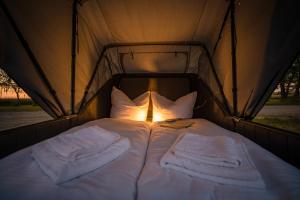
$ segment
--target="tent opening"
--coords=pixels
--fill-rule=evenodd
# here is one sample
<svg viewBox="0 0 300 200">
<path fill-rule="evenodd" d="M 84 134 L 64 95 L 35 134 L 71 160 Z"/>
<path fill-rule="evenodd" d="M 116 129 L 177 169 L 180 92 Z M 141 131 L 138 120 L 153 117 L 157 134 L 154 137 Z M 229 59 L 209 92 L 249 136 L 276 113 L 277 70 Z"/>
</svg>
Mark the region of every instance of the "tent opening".
<svg viewBox="0 0 300 200">
<path fill-rule="evenodd" d="M 33 124 L 54 119 L 48 114 L 37 104 L 36 104 L 26 92 L 2 69 L 0 67 L 0 131 Z"/>
<path fill-rule="evenodd" d="M 273 92 L 264 106 L 258 114 L 253 120 L 255 122 L 278 128 L 295 132 L 300 133 L 300 98 L 299 94 L 300 80 L 300 55 L 298 55 L 291 66 L 281 79 L 277 84 Z"/>
</svg>

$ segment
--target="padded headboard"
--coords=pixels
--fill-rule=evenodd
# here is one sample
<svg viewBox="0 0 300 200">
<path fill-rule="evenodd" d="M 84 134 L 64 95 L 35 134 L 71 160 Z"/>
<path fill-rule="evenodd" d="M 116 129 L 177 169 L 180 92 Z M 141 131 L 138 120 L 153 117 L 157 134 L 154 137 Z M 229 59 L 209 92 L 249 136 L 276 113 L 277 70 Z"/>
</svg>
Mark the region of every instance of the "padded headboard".
<svg viewBox="0 0 300 200">
<path fill-rule="evenodd" d="M 138 96 L 146 91 L 156 91 L 160 94 L 172 100 L 175 100 L 180 97 L 188 93 L 196 90 L 197 76 L 194 74 L 123 74 L 117 77 L 114 85 L 119 88 L 127 94 L 130 98 L 134 98 Z"/>
</svg>

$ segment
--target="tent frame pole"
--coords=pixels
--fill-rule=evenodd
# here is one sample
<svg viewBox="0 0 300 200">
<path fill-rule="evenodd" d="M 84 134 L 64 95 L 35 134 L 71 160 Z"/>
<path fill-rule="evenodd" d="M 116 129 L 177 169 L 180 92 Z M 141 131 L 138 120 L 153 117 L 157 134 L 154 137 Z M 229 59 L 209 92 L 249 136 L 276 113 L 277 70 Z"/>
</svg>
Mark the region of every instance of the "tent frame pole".
<svg viewBox="0 0 300 200">
<path fill-rule="evenodd" d="M 218 38 L 215 44 L 212 52 L 212 55 L 213 57 L 218 46 L 220 39 L 221 41 L 223 31 L 225 26 L 228 19 L 228 18 L 231 8 L 230 3 L 229 5 L 223 20 L 220 31 L 219 30 Z"/>
<path fill-rule="evenodd" d="M 230 114 L 232 114 L 230 110 L 229 105 L 223 90 L 223 87 L 217 74 L 214 64 L 207 48 L 205 47 L 204 49 L 209 61 L 209 63 L 211 67 L 212 71 L 217 83 L 219 90 L 221 93 L 222 98 L 225 105 L 225 110 Z"/>
<path fill-rule="evenodd" d="M 71 105 L 71 113 L 74 114 L 75 112 L 75 91 L 76 67 L 76 50 L 77 46 L 78 30 L 78 12 L 77 10 L 78 0 L 74 0 L 73 2 L 72 9 L 72 33 L 71 38 L 72 36 L 71 53 L 71 95 L 70 99 Z"/>
<path fill-rule="evenodd" d="M 105 52 L 106 52 L 107 48 L 108 47 L 104 46 L 95 65 L 94 70 L 93 69 L 92 75 L 87 85 L 82 99 L 79 107 L 78 112 L 79 113 L 82 109 L 86 100 L 87 95 L 94 79 L 96 75 L 98 68 L 99 65 L 101 61 L 104 56 Z"/>
<path fill-rule="evenodd" d="M 83 108 L 86 103 L 86 98 L 93 81 L 96 75 L 99 65 L 105 54 L 108 49 L 113 48 L 123 47 L 140 46 L 153 46 L 166 45 L 173 46 L 171 45 L 178 46 L 199 46 L 203 48 L 209 60 L 210 66 L 213 72 L 213 74 L 215 78 L 223 100 L 225 105 L 225 108 L 229 114 L 231 112 L 230 111 L 228 103 L 223 90 L 223 87 L 217 74 L 211 57 L 209 52 L 205 45 L 203 43 L 196 41 L 193 41 L 189 42 L 163 42 L 143 43 L 115 43 L 109 44 L 104 46 L 95 65 L 92 75 L 86 87 L 78 112 L 79 113 Z"/>
<path fill-rule="evenodd" d="M 106 56 L 104 57 L 108 65 L 108 67 L 112 78 L 113 74 L 111 64 L 109 59 L 108 56 Z"/>
<path fill-rule="evenodd" d="M 28 43 L 25 39 L 19 28 L 16 23 L 5 4 L 2 0 L 0 0 L 0 7 L 1 7 L 9 22 L 16 34 L 20 42 L 36 70 L 42 81 L 47 88 L 50 94 L 59 107 L 62 112 L 64 116 L 67 115 L 65 110 L 57 95 L 56 91 L 53 89 L 43 70 L 41 66 L 30 47 Z M 57 115 L 55 111 L 50 107 L 49 109 L 51 109 L 53 113 L 54 113 L 59 117 L 63 117 L 58 115 Z"/>
<path fill-rule="evenodd" d="M 236 35 L 235 12 L 235 0 L 231 0 L 230 2 L 231 12 L 231 44 L 232 70 L 232 86 L 233 104 L 233 112 L 234 116 L 237 116 L 238 112 L 237 107 L 237 72 L 236 53 Z"/>
</svg>

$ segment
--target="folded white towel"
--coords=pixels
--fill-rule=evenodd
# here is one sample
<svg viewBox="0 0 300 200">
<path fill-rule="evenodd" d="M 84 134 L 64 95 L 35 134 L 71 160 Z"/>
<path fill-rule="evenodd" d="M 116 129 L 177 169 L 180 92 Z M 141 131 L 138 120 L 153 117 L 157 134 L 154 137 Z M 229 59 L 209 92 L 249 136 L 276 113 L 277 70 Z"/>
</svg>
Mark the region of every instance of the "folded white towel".
<svg viewBox="0 0 300 200">
<path fill-rule="evenodd" d="M 56 183 L 62 183 L 87 173 L 101 167 L 106 164 L 114 160 L 130 148 L 130 141 L 126 138 L 119 136 L 119 139 L 106 148 L 99 151 L 94 150 L 88 153 L 84 153 L 76 145 L 75 152 L 74 150 L 76 156 L 71 159 L 68 158 L 68 156 L 73 154 L 73 151 L 67 151 L 67 146 L 63 155 L 60 154 L 49 145 L 49 141 L 42 142 L 32 147 L 32 156 L 36 161 L 42 170 Z M 94 143 L 91 143 L 93 147 L 94 147 Z M 81 152 L 80 155 L 76 153 Z M 86 148 L 86 146 L 82 148 Z"/>
<path fill-rule="evenodd" d="M 61 156 L 61 159 L 72 160 L 77 159 L 97 153 L 102 151 L 111 145 L 116 141 L 120 139 L 119 134 L 106 130 L 98 126 L 91 126 L 89 127 L 84 127 L 74 132 L 67 134 L 61 134 L 56 137 L 50 139 L 45 142 L 45 148 L 50 148 L 60 156 Z"/>
<path fill-rule="evenodd" d="M 216 165 L 224 167 L 239 167 L 241 164 L 240 152 L 238 147 L 239 147 L 233 139 L 229 137 L 223 136 L 205 136 L 188 133 L 180 136 L 182 138 L 178 142 L 174 147 L 174 154 L 176 155 L 185 157 L 196 161 L 203 162 L 209 164 Z"/>
<path fill-rule="evenodd" d="M 176 150 L 176 146 L 180 141 L 184 135 L 180 135 L 172 146 L 161 159 L 160 164 L 163 167 L 173 169 L 187 174 L 191 176 L 201 178 L 223 184 L 227 184 L 240 186 L 244 186 L 258 188 L 264 188 L 265 186 L 260 174 L 257 170 L 248 153 L 246 148 L 243 143 L 239 141 L 235 141 L 235 145 L 237 156 L 240 160 L 240 165 L 237 167 L 223 167 L 219 165 L 209 164 L 198 159 L 199 157 L 191 159 L 191 155 L 187 156 L 183 154 L 178 153 L 178 150 Z M 219 154 L 217 145 L 220 138 L 214 138 L 218 141 L 215 145 L 211 140 L 210 145 L 212 145 L 213 152 Z M 179 149 L 183 148 L 182 143 L 180 144 Z M 198 146 L 200 150 L 201 148 L 199 144 L 192 144 Z M 215 137 L 213 136 L 200 136 L 203 137 Z M 231 145 L 231 148 L 234 148 L 234 145 Z M 183 149 L 189 149 L 188 147 Z M 194 151 L 193 154 L 197 154 Z M 192 145 L 188 143 L 187 145 Z"/>
</svg>

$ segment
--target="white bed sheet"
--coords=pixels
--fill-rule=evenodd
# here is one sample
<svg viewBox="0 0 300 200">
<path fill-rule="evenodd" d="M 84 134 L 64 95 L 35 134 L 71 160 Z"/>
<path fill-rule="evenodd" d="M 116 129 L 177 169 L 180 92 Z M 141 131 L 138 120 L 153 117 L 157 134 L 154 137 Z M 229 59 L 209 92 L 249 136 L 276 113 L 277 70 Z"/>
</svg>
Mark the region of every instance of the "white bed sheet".
<svg viewBox="0 0 300 200">
<path fill-rule="evenodd" d="M 131 143 L 130 149 L 118 158 L 110 163 L 94 171 L 65 183 L 58 185 L 54 184 L 42 171 L 30 155 L 30 147 L 15 153 L 1 160 L 0 161 L 0 200 L 13 199 L 41 199 L 45 200 L 52 199 L 58 200 L 65 199 L 75 200 L 80 199 L 88 200 L 99 199 L 134 199 L 136 195 L 136 182 L 144 163 L 145 156 L 150 132 L 150 125 L 146 122 L 139 122 L 127 120 L 113 119 L 107 118 L 89 122 L 84 125 L 98 125 L 105 129 L 117 132 L 122 136 L 129 138 Z"/>
<path fill-rule="evenodd" d="M 146 163 L 138 182 L 138 199 L 142 200 L 165 199 L 175 200 L 190 199 L 254 199 L 300 199 L 300 170 L 290 165 L 246 138 L 236 133 L 229 131 L 218 126 L 213 123 L 203 119 L 189 119 L 195 123 L 192 127 L 185 129 L 179 129 L 163 128 L 156 124 L 153 124 L 148 149 Z M 191 177 L 182 173 L 169 169 L 162 168 L 159 163 L 161 158 L 174 142 L 179 134 L 184 131 L 187 131 L 199 134 L 208 135 L 229 135 L 232 137 L 241 137 L 245 144 L 254 163 L 261 174 L 266 184 L 266 189 L 262 190 L 236 186 L 224 185 L 198 178 Z"/>
</svg>

